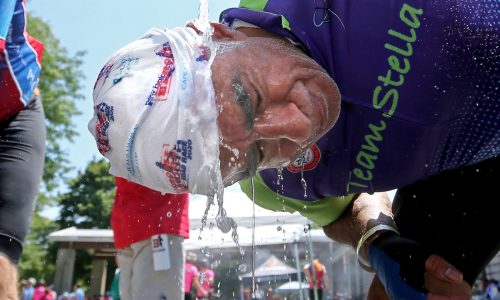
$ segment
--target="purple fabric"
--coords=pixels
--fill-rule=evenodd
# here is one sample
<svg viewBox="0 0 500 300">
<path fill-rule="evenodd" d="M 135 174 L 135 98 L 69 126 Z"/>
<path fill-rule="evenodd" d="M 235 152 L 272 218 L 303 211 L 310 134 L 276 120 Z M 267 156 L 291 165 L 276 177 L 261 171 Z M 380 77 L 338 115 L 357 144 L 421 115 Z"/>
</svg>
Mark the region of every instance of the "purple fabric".
<svg viewBox="0 0 500 300">
<path fill-rule="evenodd" d="M 356 192 L 373 192 L 394 189 L 449 169 L 471 164 L 500 155 L 500 89 L 500 16 L 494 9 L 500 7 L 500 0 L 471 0 L 467 1 L 435 0 L 430 1 L 372 0 L 349 1 L 309 0 L 268 0 L 263 13 L 242 8 L 231 8 L 221 13 L 221 22 L 231 25 L 236 19 L 251 23 L 300 43 L 308 54 L 328 71 L 339 87 L 342 97 L 342 108 L 340 118 L 332 130 L 316 144 L 321 151 L 320 163 L 304 170 L 303 176 L 307 183 L 307 198 L 301 183 L 301 172 L 283 171 L 284 180 L 277 185 L 277 170 L 266 170 L 260 173 L 268 186 L 286 196 L 300 200 L 313 201 L 329 196 L 338 196 Z M 291 32 L 283 28 L 281 14 L 289 21 Z"/>
</svg>

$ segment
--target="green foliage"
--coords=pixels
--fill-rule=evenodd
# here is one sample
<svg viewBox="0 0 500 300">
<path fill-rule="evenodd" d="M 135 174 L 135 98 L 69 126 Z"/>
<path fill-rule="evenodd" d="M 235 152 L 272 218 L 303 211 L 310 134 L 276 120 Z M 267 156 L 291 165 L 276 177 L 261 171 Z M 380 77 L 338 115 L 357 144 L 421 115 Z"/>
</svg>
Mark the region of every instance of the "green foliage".
<svg viewBox="0 0 500 300">
<path fill-rule="evenodd" d="M 214 269 L 215 277 L 214 285 L 215 291 L 219 293 L 222 299 L 235 299 L 239 297 L 240 282 L 238 277 L 240 274 L 238 270 L 239 262 L 234 260 L 222 260 L 217 268 Z"/>
<path fill-rule="evenodd" d="M 57 222 L 61 229 L 74 226 L 80 229 L 109 228 L 109 224 L 110 214 L 115 192 L 115 184 L 114 177 L 109 174 L 109 164 L 103 159 L 94 159 L 89 162 L 84 172 L 79 172 L 77 176 L 69 182 L 69 191 L 60 197 L 61 212 Z M 74 278 L 75 282 L 79 282 L 85 286 L 90 280 L 92 258 L 90 253 L 86 251 L 77 251 L 75 261 Z"/>
<path fill-rule="evenodd" d="M 87 166 L 84 172 L 79 172 L 77 176 L 69 182 L 69 191 L 60 197 L 61 212 L 57 221 L 61 228 L 65 228 L 75 226 L 81 229 L 102 228 L 109 228 L 109 218 L 115 192 L 115 184 L 114 177 L 109 174 L 109 164 L 103 159 L 98 160 L 94 158 Z"/>
<path fill-rule="evenodd" d="M 42 71 L 39 86 L 46 117 L 47 133 L 46 154 L 44 172 L 44 186 L 47 191 L 50 191 L 57 187 L 60 182 L 57 178 L 64 178 L 64 174 L 69 170 L 68 161 L 65 153 L 61 147 L 60 143 L 64 140 L 72 141 L 77 134 L 74 128 L 72 117 L 80 114 L 74 102 L 84 98 L 80 91 L 82 87 L 81 82 L 84 78 L 82 71 L 80 69 L 84 52 L 78 52 L 74 55 L 70 56 L 65 48 L 61 46 L 57 38 L 55 38 L 50 29 L 49 25 L 39 18 L 28 15 L 28 30 L 29 34 L 44 43 L 44 52 L 42 62 Z"/>
<path fill-rule="evenodd" d="M 55 252 L 54 249 L 55 245 L 47 243 L 47 235 L 59 228 L 56 223 L 43 217 L 36 211 L 33 218 L 30 232 L 24 245 L 24 249 L 19 266 L 19 273 L 20 278 L 25 278 L 34 277 L 40 279 L 45 279 L 48 283 L 53 279 L 54 275 Z"/>
<path fill-rule="evenodd" d="M 34 277 L 39 279 L 43 278 L 50 283 L 54 275 L 54 266 L 56 259 L 56 245 L 48 243 L 47 236 L 53 231 L 73 226 L 83 229 L 98 228 L 109 228 L 109 221 L 111 208 L 114 198 L 115 188 L 114 177 L 108 173 L 109 165 L 104 159 L 93 159 L 87 166 L 85 170 L 69 181 L 69 190 L 58 198 L 62 210 L 56 222 L 47 219 L 39 215 L 40 206 L 35 210 L 31 231 L 25 244 L 25 248 L 20 265 L 20 278 Z M 77 251 L 76 255 L 74 276 L 75 280 L 84 284 L 90 280 L 91 268 L 91 254 L 85 251 Z"/>
</svg>

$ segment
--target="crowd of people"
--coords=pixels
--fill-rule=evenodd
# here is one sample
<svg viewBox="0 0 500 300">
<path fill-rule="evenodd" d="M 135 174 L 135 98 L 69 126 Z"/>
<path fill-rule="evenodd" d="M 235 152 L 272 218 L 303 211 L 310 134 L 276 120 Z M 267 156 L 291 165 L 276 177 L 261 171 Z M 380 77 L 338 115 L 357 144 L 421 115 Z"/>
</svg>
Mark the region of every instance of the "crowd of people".
<svg viewBox="0 0 500 300">
<path fill-rule="evenodd" d="M 482 278 L 477 280 L 473 290 L 473 300 L 500 300 L 500 286 L 498 280 L 494 279 L 486 279 Z"/>
<path fill-rule="evenodd" d="M 88 299 L 85 295 L 84 289 L 78 284 L 74 285 L 74 290 L 70 292 L 64 292 L 59 295 L 58 296 L 56 292 L 53 285 L 46 285 L 44 280 L 38 280 L 38 282 L 35 278 L 31 277 L 25 280 L 21 280 L 20 283 L 19 300 L 86 300 Z M 105 300 L 113 300 L 111 299 L 102 299 Z"/>
<path fill-rule="evenodd" d="M 485 228 L 497 228 L 497 211 L 491 208 L 500 174 L 499 65 L 500 16 L 494 8 L 500 5 L 500 1 L 378 1 L 242 0 L 239 7 L 223 11 L 219 23 L 202 24 L 198 22 L 171 29 L 151 29 L 143 36 L 116 52 L 102 69 L 94 87 L 94 115 L 88 126 L 100 151 L 110 162 L 110 172 L 117 177 L 118 189 L 112 215 L 120 269 L 120 292 L 124 300 L 162 297 L 170 299 L 182 299 L 184 274 L 183 241 L 186 237 L 188 193 L 221 194 L 220 188 L 236 183 L 262 207 L 278 211 L 299 212 L 324 229 L 326 236 L 355 248 L 361 267 L 376 274 L 369 290 L 368 299 L 471 298 L 474 281 L 500 248 L 500 237 L 481 236 Z M 44 117 L 38 87 L 43 45 L 26 32 L 26 0 L 8 0 L 0 2 L 0 243 L 0 297 L 17 299 L 17 265 L 28 229 L 43 170 L 45 136 Z M 392 204 L 384 191 L 398 188 Z M 198 295 L 206 299 L 208 292 L 200 282 Z M 121 231 L 130 221 L 140 225 Z M 50 289 L 44 288 L 45 297 L 52 297 Z"/>
<path fill-rule="evenodd" d="M 197 259 L 197 256 L 192 252 L 188 252 L 186 256 L 184 286 L 184 300 L 209 300 L 216 296 L 214 289 L 215 272 L 210 267 L 209 259 L 205 258 Z"/>
</svg>

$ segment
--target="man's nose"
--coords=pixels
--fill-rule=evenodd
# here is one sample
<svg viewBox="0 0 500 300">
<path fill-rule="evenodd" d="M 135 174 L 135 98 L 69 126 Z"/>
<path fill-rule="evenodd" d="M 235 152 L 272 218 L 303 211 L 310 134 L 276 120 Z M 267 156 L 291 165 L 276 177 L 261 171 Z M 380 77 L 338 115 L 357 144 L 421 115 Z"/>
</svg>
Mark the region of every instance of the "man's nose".
<svg viewBox="0 0 500 300">
<path fill-rule="evenodd" d="M 272 139 L 285 138 L 300 144 L 301 143 L 309 141 L 312 137 L 312 133 L 313 133 L 311 121 L 306 115 L 304 115 L 294 103 L 288 103 L 285 105 L 278 105 L 267 108 L 265 112 L 256 117 L 254 124 L 254 129 L 257 135 L 257 138 L 264 139 Z"/>
</svg>

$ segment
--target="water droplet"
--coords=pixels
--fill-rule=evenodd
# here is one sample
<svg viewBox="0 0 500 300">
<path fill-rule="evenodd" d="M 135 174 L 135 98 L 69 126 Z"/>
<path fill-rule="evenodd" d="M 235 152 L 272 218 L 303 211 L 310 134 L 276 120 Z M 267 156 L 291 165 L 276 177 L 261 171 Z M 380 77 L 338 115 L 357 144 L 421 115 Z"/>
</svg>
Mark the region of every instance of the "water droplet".
<svg viewBox="0 0 500 300">
<path fill-rule="evenodd" d="M 238 271 L 242 273 L 246 272 L 247 270 L 247 265 L 243 264 L 240 264 L 238 267 Z"/>
<path fill-rule="evenodd" d="M 304 178 L 304 171 L 302 167 L 301 174 L 301 184 L 304 190 L 304 198 L 307 198 L 307 183 L 305 179 Z"/>
</svg>

